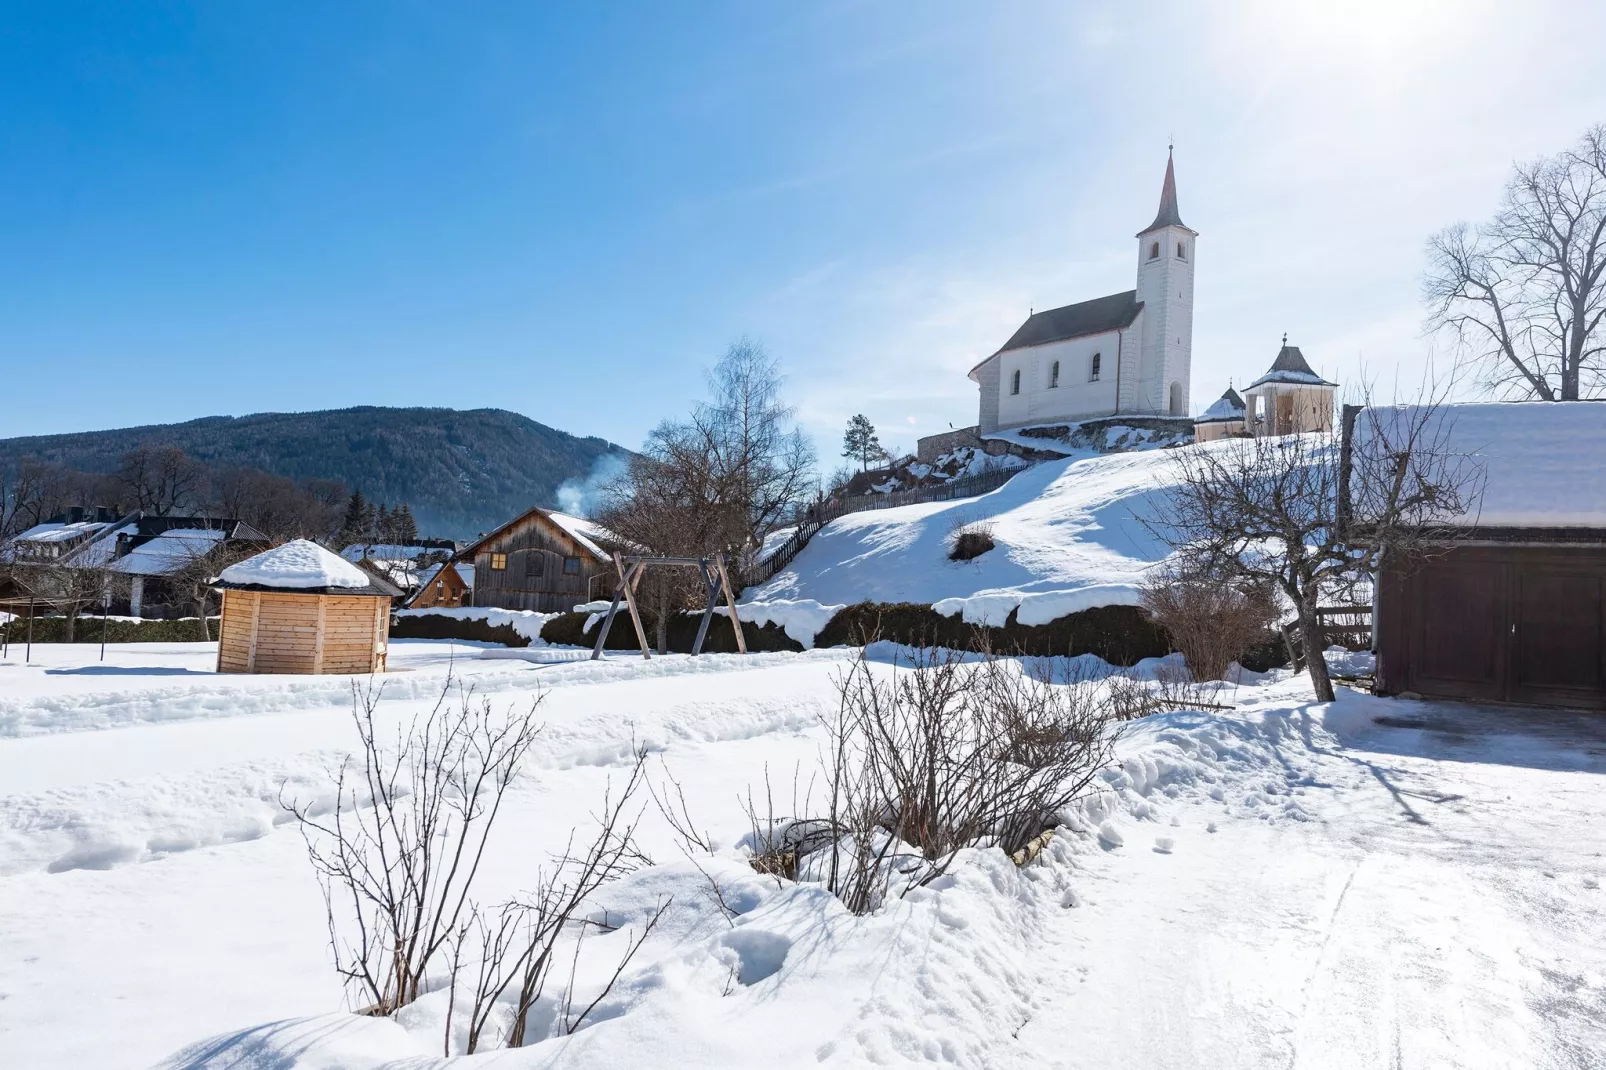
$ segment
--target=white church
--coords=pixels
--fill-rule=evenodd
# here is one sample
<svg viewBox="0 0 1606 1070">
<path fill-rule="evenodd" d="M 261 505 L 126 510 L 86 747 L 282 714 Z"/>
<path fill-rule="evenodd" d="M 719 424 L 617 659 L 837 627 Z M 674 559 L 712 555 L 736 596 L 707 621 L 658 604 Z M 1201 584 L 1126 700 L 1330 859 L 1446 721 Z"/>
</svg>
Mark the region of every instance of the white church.
<svg viewBox="0 0 1606 1070">
<path fill-rule="evenodd" d="M 1196 233 L 1180 220 L 1173 162 L 1169 155 L 1155 221 L 1137 234 L 1137 286 L 1133 289 L 1033 314 L 999 350 L 975 366 L 968 375 L 980 388 L 979 433 L 984 434 L 1026 426 L 1125 415 L 1186 417 L 1189 411 Z"/>
</svg>

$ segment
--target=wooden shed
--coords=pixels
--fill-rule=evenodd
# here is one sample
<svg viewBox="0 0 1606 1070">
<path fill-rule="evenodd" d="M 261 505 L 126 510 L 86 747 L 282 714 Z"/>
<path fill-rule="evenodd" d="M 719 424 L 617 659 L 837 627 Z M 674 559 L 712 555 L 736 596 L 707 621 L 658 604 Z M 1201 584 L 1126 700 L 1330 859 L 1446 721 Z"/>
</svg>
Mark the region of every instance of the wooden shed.
<svg viewBox="0 0 1606 1070">
<path fill-rule="evenodd" d="M 472 565 L 453 560 L 439 565 L 431 572 L 427 573 L 418 589 L 404 604 L 405 608 L 413 609 L 434 608 L 452 608 L 469 605 L 472 594 L 474 570 Z"/>
<path fill-rule="evenodd" d="M 612 597 L 616 575 L 610 551 L 624 547 L 620 538 L 588 520 L 541 508 L 533 508 L 486 535 L 458 555 L 458 561 L 473 563 L 472 602 L 474 606 L 545 612 L 568 612 L 577 604 Z"/>
<path fill-rule="evenodd" d="M 1454 520 L 1418 560 L 1382 560 L 1375 591 L 1374 630 L 1378 691 L 1468 700 L 1606 709 L 1606 403 L 1531 403 L 1444 406 L 1448 450 L 1474 467 L 1484 486 L 1475 513 Z M 1371 409 L 1346 415 L 1346 452 L 1355 434 L 1364 434 Z"/>
<path fill-rule="evenodd" d="M 308 540 L 295 540 L 224 569 L 218 581 L 222 602 L 217 672 L 226 673 L 271 673 L 304 674 L 368 673 L 385 671 L 391 601 L 401 593 L 397 588 Z"/>
</svg>

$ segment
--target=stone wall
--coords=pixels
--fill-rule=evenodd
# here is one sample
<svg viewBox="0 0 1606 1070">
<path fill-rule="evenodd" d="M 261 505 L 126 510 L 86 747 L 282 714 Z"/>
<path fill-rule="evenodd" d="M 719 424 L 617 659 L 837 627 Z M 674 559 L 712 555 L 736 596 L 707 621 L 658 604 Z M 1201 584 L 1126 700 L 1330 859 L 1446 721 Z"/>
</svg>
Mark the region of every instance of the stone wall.
<svg viewBox="0 0 1606 1070">
<path fill-rule="evenodd" d="M 984 444 L 978 433 L 978 428 L 974 426 L 940 433 L 921 438 L 917 442 L 916 456 L 918 461 L 928 464 L 935 463 L 938 457 L 951 452 L 958 447 L 965 446 L 983 448 Z"/>
</svg>

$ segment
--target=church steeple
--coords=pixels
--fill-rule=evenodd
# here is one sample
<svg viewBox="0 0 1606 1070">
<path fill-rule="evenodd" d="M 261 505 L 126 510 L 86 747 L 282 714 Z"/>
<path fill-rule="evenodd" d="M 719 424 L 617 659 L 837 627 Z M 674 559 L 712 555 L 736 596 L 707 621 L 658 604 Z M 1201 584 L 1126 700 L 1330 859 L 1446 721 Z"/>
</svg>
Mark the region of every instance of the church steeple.
<svg viewBox="0 0 1606 1070">
<path fill-rule="evenodd" d="M 1178 208 L 1172 149 L 1168 145 L 1168 157 L 1159 206 L 1155 219 L 1150 226 L 1139 232 L 1139 236 L 1167 226 L 1186 226 L 1181 221 Z"/>
</svg>

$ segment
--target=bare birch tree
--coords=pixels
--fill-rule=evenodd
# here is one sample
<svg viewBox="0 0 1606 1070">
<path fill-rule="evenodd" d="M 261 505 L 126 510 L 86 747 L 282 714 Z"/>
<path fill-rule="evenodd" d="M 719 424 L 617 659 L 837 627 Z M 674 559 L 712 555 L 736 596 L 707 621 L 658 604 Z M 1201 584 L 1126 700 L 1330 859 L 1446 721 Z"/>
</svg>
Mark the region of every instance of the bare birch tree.
<svg viewBox="0 0 1606 1070">
<path fill-rule="evenodd" d="M 1456 338 L 1464 359 L 1475 366 L 1482 382 L 1496 394 L 1547 401 L 1577 400 L 1600 390 L 1606 378 L 1606 127 L 1592 127 L 1574 148 L 1516 167 L 1499 210 L 1486 225 L 1456 223 L 1428 240 L 1429 269 L 1423 282 L 1430 326 Z"/>
</svg>

